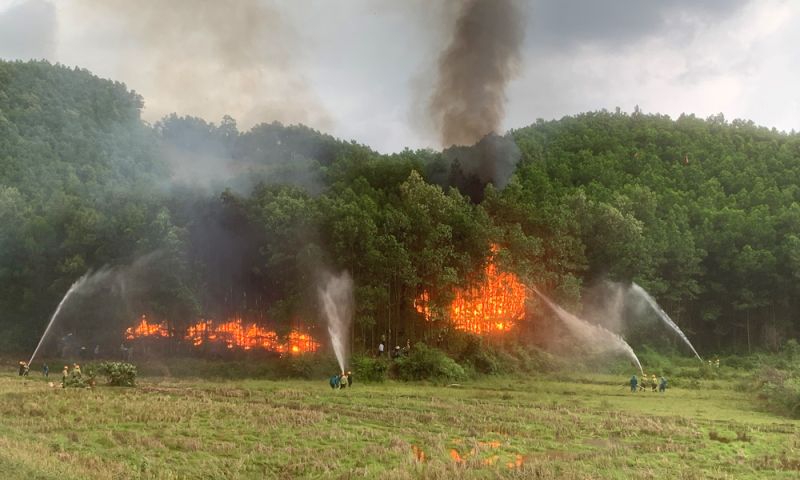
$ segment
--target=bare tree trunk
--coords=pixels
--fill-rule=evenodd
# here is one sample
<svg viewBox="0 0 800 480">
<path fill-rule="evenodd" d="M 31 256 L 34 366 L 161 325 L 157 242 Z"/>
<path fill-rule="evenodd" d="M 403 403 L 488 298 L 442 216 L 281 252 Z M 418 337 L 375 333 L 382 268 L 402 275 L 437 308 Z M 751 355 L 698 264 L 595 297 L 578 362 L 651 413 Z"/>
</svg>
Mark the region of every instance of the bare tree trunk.
<svg viewBox="0 0 800 480">
<path fill-rule="evenodd" d="M 750 319 L 749 310 L 750 309 L 746 310 L 746 318 L 747 338 L 748 354 L 751 354 L 751 346 L 750 325 Z"/>
</svg>

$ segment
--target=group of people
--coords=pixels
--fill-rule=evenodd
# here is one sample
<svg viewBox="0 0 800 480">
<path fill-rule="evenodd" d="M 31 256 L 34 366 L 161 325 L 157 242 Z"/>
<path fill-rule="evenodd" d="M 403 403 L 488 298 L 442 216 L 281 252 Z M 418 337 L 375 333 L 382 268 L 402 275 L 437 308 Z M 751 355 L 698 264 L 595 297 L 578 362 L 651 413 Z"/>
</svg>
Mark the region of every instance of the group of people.
<svg viewBox="0 0 800 480">
<path fill-rule="evenodd" d="M 329 382 L 332 389 L 343 389 L 352 386 L 353 380 L 353 376 L 351 371 L 347 371 L 340 374 L 336 374 L 331 377 L 330 378 Z"/>
<path fill-rule="evenodd" d="M 75 363 L 71 372 L 70 373 L 69 368 L 66 364 L 63 368 L 62 373 L 62 385 L 61 383 L 62 388 L 66 387 L 67 380 L 71 377 L 74 378 L 81 378 L 82 376 L 81 368 L 79 364 Z"/>
<path fill-rule="evenodd" d="M 409 356 L 411 349 L 411 341 L 407 340 L 405 347 L 401 349 L 400 345 L 396 345 L 393 350 L 389 354 L 390 358 L 396 359 L 402 356 Z M 386 343 L 385 338 L 383 335 L 381 341 L 378 346 L 378 357 L 383 357 L 386 353 Z"/>
<path fill-rule="evenodd" d="M 24 361 L 19 361 L 19 376 L 29 376 L 30 367 L 29 363 Z M 44 363 L 42 369 L 42 374 L 45 378 L 49 376 L 49 368 L 47 364 L 48 363 Z"/>
<path fill-rule="evenodd" d="M 630 384 L 631 392 L 646 391 L 648 386 L 652 389 L 653 392 L 660 391 L 658 392 L 664 393 L 667 387 L 667 379 L 662 375 L 658 380 L 655 374 L 652 374 L 650 378 L 648 379 L 647 375 L 643 373 L 640 381 L 634 373 L 630 380 Z"/>
</svg>

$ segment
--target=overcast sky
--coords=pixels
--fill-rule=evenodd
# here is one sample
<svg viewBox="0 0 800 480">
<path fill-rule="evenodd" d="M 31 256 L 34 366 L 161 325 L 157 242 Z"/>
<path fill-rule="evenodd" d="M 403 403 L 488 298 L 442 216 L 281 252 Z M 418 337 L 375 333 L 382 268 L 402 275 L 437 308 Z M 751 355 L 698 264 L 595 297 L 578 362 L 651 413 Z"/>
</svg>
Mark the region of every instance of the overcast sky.
<svg viewBox="0 0 800 480">
<path fill-rule="evenodd" d="M 144 118 L 152 122 L 170 112 L 197 115 L 217 123 L 224 113 L 235 117 L 243 128 L 262 121 L 301 122 L 348 140 L 353 139 L 383 152 L 422 147 L 440 147 L 422 112 L 435 76 L 437 56 L 447 45 L 455 18 L 454 0 L 438 2 L 421 0 L 299 0 L 288 2 L 265 0 L 0 0 L 0 59 L 40 58 L 86 68 L 100 76 L 122 81 L 145 97 Z M 630 112 L 638 104 L 643 111 L 679 115 L 685 112 L 704 117 L 721 112 L 729 119 L 744 118 L 783 130 L 800 129 L 800 53 L 800 2 L 785 0 L 532 0 L 520 2 L 525 21 L 525 40 L 517 76 L 508 84 L 505 129 L 526 126 L 538 118 L 551 119 L 591 110 L 620 108 Z"/>
</svg>

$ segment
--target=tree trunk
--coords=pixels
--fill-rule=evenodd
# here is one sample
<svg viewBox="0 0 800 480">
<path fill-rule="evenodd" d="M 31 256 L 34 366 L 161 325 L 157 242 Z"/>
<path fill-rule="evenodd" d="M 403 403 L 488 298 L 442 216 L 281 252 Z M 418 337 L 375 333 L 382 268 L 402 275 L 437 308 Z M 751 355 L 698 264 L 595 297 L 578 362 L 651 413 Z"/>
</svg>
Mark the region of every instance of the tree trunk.
<svg viewBox="0 0 800 480">
<path fill-rule="evenodd" d="M 746 318 L 747 338 L 748 354 L 751 354 L 751 346 L 750 325 L 750 319 L 749 310 L 750 309 L 746 310 Z"/>
</svg>

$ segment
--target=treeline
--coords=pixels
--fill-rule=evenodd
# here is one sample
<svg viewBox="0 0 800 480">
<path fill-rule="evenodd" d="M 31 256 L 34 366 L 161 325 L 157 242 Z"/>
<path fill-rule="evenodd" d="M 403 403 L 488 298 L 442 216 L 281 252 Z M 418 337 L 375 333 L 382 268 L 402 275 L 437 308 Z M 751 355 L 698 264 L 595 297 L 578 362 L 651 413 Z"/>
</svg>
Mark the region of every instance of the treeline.
<svg viewBox="0 0 800 480">
<path fill-rule="evenodd" d="M 743 122 L 685 116 L 673 121 L 666 116 L 601 112 L 537 123 L 467 148 L 381 155 L 362 145 L 341 141 L 299 125 L 260 124 L 243 133 L 228 116 L 218 124 L 174 115 L 148 126 L 139 116 L 144 100 L 121 84 L 99 79 L 86 71 L 38 62 L 0 63 L 0 317 L 6 349 L 25 349 L 35 344 L 55 306 L 72 283 L 92 267 L 135 264 L 140 258 L 155 258 L 134 274 L 136 286 L 123 292 L 105 292 L 102 298 L 125 295 L 122 307 L 101 307 L 99 300 L 70 313 L 89 325 L 105 325 L 116 336 L 142 312 L 181 328 L 203 318 L 225 318 L 236 315 L 289 330 L 293 324 L 319 325 L 315 291 L 321 270 L 349 270 L 356 282 L 355 348 L 371 348 L 383 333 L 394 343 L 435 336 L 444 325 L 454 288 L 480 280 L 492 243 L 500 247 L 495 261 L 569 305 L 579 302 L 583 287 L 601 279 L 640 283 L 658 299 L 701 349 L 737 351 L 776 347 L 798 330 L 796 293 L 800 271 L 800 138 Z M 428 292 L 435 322 L 426 322 L 413 306 L 421 292 Z M 518 160 L 515 168 L 494 171 L 493 187 L 475 158 L 505 165 Z M 531 312 L 525 326 L 533 336 L 543 312 Z M 645 343 L 647 332 L 633 329 L 628 336 Z"/>
</svg>

